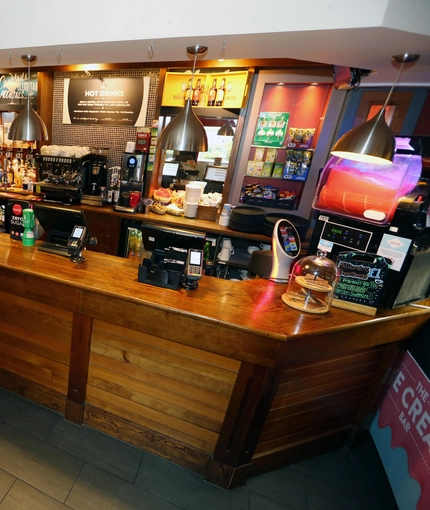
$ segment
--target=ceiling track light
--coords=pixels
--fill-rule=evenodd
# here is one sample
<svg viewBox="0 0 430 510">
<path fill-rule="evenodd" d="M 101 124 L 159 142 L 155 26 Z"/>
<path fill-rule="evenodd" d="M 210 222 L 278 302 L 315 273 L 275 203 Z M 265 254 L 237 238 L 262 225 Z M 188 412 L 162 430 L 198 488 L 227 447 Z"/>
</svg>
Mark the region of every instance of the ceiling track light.
<svg viewBox="0 0 430 510">
<path fill-rule="evenodd" d="M 225 57 L 225 53 L 227 38 L 224 38 L 223 43 L 220 50 L 220 56 L 219 61 L 224 61 Z"/>
<path fill-rule="evenodd" d="M 148 47 L 148 58 L 151 59 L 153 58 L 154 54 L 154 52 L 155 46 L 153 41 L 151 41 L 151 43 Z"/>
<path fill-rule="evenodd" d="M 395 138 L 385 119 L 385 111 L 401 73 L 405 64 L 410 64 L 418 60 L 419 54 L 407 54 L 393 56 L 391 60 L 393 64 L 400 64 L 400 68 L 383 106 L 379 112 L 369 120 L 345 133 L 334 145 L 330 151 L 332 155 L 346 159 L 375 164 L 390 164 L 393 160 L 395 149 Z"/>
</svg>

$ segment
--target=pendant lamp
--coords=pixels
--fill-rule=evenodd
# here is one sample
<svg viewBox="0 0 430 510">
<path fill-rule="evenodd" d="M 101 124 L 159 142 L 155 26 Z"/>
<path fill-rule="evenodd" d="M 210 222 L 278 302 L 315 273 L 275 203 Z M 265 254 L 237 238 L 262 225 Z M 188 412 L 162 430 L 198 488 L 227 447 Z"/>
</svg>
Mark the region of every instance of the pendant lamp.
<svg viewBox="0 0 430 510">
<path fill-rule="evenodd" d="M 205 152 L 208 148 L 208 142 L 206 132 L 202 123 L 193 112 L 191 104 L 191 94 L 190 94 L 183 109 L 162 131 L 158 141 L 158 146 L 163 149 L 191 152 Z M 193 83 L 197 57 L 206 54 L 208 48 L 204 46 L 187 47 L 187 54 L 194 57 L 194 64 L 191 79 L 191 83 Z"/>
<path fill-rule="evenodd" d="M 217 135 L 224 136 L 234 136 L 235 133 L 233 128 L 229 120 L 227 120 L 221 127 L 217 132 Z"/>
<path fill-rule="evenodd" d="M 37 57 L 33 55 L 24 55 L 20 57 L 24 63 L 28 63 L 28 82 L 27 101 L 22 111 L 14 120 L 11 125 L 9 133 L 9 138 L 12 140 L 29 141 L 45 141 L 49 139 L 47 129 L 45 124 L 32 107 L 30 99 L 30 65 L 36 61 Z"/>
<path fill-rule="evenodd" d="M 385 119 L 385 113 L 386 107 L 399 78 L 404 65 L 417 61 L 420 55 L 414 54 L 405 54 L 392 56 L 392 62 L 401 64 L 396 78 L 392 86 L 385 102 L 379 113 L 364 123 L 352 129 L 343 135 L 335 144 L 330 151 L 332 155 L 351 160 L 376 164 L 390 164 L 393 160 L 395 149 L 395 138 Z"/>
</svg>

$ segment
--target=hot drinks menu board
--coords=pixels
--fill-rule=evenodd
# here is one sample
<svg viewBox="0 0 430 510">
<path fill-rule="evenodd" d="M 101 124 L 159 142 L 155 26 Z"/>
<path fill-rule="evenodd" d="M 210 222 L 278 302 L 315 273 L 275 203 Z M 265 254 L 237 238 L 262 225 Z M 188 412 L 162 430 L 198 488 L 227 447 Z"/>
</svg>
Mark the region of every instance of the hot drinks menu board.
<svg viewBox="0 0 430 510">
<path fill-rule="evenodd" d="M 150 84 L 150 78 L 147 76 L 138 78 L 112 78 L 64 79 L 63 124 L 91 124 L 132 127 L 139 126 L 145 126 Z"/>
</svg>

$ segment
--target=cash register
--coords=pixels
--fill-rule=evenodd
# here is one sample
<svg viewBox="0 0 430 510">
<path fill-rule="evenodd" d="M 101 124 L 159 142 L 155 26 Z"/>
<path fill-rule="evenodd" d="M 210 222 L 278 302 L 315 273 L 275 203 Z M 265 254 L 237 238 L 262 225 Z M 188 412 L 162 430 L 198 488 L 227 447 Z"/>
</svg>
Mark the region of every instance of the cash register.
<svg viewBox="0 0 430 510">
<path fill-rule="evenodd" d="M 80 257 L 79 262 L 83 262 L 81 252 L 86 244 L 97 245 L 97 239 L 91 236 L 87 221 L 84 212 L 80 210 L 61 207 L 54 207 L 43 204 L 34 204 L 33 209 L 36 217 L 46 234 L 43 235 L 44 239 L 38 250 L 71 258 Z M 70 243 L 74 233 L 77 238 L 75 243 Z M 82 230 L 75 230 L 76 225 Z"/>
</svg>

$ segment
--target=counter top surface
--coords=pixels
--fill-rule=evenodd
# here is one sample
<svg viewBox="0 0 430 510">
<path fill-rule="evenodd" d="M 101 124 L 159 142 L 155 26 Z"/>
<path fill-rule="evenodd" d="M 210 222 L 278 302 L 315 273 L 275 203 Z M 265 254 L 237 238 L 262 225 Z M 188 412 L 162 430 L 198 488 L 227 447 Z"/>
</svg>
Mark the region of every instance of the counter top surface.
<svg viewBox="0 0 430 510">
<path fill-rule="evenodd" d="M 191 230 L 214 234 L 230 235 L 234 237 L 249 239 L 262 242 L 267 242 L 270 238 L 263 234 L 257 234 L 238 231 L 225 226 L 220 225 L 216 222 L 203 219 L 194 219 L 166 214 L 161 215 L 151 212 L 147 214 L 139 213 L 134 214 L 125 212 L 115 211 L 112 206 L 106 205 L 99 207 L 83 204 L 69 206 L 67 205 L 41 201 L 45 205 L 56 207 L 60 207 L 75 208 L 93 213 L 105 214 L 117 217 L 121 219 L 125 219 L 139 221 L 151 224 L 186 230 Z M 16 192 L 8 191 L 7 193 L 0 191 L 0 199 L 17 200 L 27 200 L 31 197 L 35 198 L 34 195 L 27 195 Z"/>
<path fill-rule="evenodd" d="M 171 313 L 198 319 L 205 322 L 226 325 L 231 328 L 283 342 L 324 332 L 337 332 L 365 325 L 387 323 L 400 316 L 407 317 L 430 314 L 430 299 L 421 302 L 419 306 L 409 305 L 392 310 L 379 310 L 374 318 L 355 312 L 333 308 L 325 315 L 318 315 L 303 313 L 290 308 L 282 302 L 281 297 L 286 289 L 286 284 L 278 284 L 262 279 L 234 282 L 207 276 L 202 277 L 196 290 L 188 291 L 182 288 L 175 291 L 137 282 L 138 264 L 134 261 L 89 251 L 84 252 L 86 260 L 83 264 L 77 265 L 65 257 L 40 251 L 35 247 L 23 247 L 19 241 L 11 240 L 7 234 L 0 234 L 0 267 L 37 277 L 52 282 L 69 285 L 73 288 L 122 299 L 143 306 L 165 310 Z"/>
</svg>

